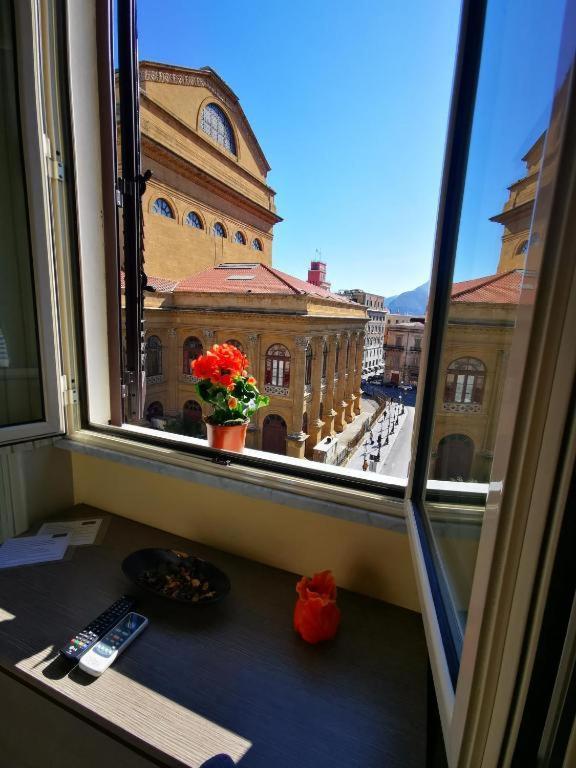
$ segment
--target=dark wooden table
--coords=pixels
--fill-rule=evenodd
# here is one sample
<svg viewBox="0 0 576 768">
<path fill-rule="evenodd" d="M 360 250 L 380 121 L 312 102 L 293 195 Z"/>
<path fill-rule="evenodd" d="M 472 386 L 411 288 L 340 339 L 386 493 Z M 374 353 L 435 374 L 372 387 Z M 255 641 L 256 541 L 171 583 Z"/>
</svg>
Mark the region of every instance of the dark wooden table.
<svg viewBox="0 0 576 768">
<path fill-rule="evenodd" d="M 426 649 L 419 615 L 342 589 L 338 595 L 343 618 L 337 639 L 320 647 L 306 645 L 292 630 L 296 575 L 224 553 L 125 519 L 112 516 L 101 544 L 75 548 L 70 560 L 0 572 L 0 677 L 4 681 L 3 714 L 0 719 L 0 766 L 57 768 L 102 766 L 106 754 L 117 768 L 154 765 L 197 767 L 214 754 L 226 752 L 244 768 L 422 768 L 424 764 L 426 700 Z M 151 546 L 184 549 L 212 561 L 230 576 L 233 591 L 221 604 L 194 609 L 139 592 L 124 578 L 119 565 L 129 552 Z M 57 657 L 57 648 L 123 593 L 138 594 L 138 609 L 150 619 L 149 628 L 100 679 L 89 678 L 78 670 L 66 671 Z M 75 516 L 99 512 L 86 506 L 74 510 Z M 18 765 L 10 758 L 1 755 L 22 755 Z M 330 565 L 319 561 L 318 570 Z M 3 716 L 11 711 L 12 723 Z M 58 713 L 66 724 L 59 727 Z"/>
</svg>

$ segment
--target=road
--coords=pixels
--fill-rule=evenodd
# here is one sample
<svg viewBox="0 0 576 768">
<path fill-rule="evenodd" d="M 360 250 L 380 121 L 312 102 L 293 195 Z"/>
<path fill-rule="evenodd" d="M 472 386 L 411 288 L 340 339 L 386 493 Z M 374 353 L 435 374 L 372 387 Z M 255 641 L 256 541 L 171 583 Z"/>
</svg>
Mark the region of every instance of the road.
<svg viewBox="0 0 576 768">
<path fill-rule="evenodd" d="M 408 477 L 408 473 L 411 451 L 411 441 L 413 429 L 414 417 L 414 408 L 409 407 L 405 409 L 406 411 L 405 418 L 397 438 L 384 462 L 379 469 L 379 473 L 393 477 L 399 477 L 404 478 Z"/>
<path fill-rule="evenodd" d="M 403 403 L 408 406 L 415 406 L 416 396 L 416 390 L 414 389 L 407 391 L 400 390 L 398 387 L 378 385 L 362 381 L 362 390 L 370 396 L 378 395 L 390 397 L 396 400 L 401 396 Z"/>
<path fill-rule="evenodd" d="M 414 409 L 406 406 L 404 414 L 400 416 L 395 434 L 389 435 L 390 445 L 382 445 L 379 452 L 376 437 L 381 434 L 385 437 L 388 431 L 388 425 L 389 415 L 378 420 L 377 424 L 373 425 L 372 430 L 374 437 L 374 443 L 370 443 L 369 434 L 364 437 L 346 466 L 351 469 L 363 469 L 364 460 L 372 453 L 376 454 L 380 453 L 382 457 L 376 470 L 380 474 L 384 474 L 397 477 L 407 477 L 410 458 L 410 447 L 414 416 Z M 397 406 L 393 406 L 393 412 L 396 413 Z"/>
</svg>

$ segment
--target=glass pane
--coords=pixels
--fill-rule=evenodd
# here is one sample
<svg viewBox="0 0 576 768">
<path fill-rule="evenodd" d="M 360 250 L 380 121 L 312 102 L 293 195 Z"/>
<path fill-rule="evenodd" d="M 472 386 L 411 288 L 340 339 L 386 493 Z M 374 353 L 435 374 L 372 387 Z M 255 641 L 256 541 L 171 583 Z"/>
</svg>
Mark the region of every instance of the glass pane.
<svg viewBox="0 0 576 768">
<path fill-rule="evenodd" d="M 36 315 L 24 167 L 19 112 L 15 48 L 11 3 L 0 4 L 0 169 L 0 220 L 2 273 L 0 283 L 0 427 L 39 421 L 44 418 Z"/>
<path fill-rule="evenodd" d="M 454 645 L 461 651 L 484 511 L 481 507 L 454 508 L 443 505 L 446 491 L 489 483 L 496 440 L 504 382 L 509 375 L 508 357 L 516 332 L 516 318 L 528 252 L 537 235 L 530 230 L 553 96 L 565 0 L 535 0 L 529 4 L 520 0 L 491 0 L 488 4 L 484 41 L 457 247 L 452 294 L 443 341 L 440 378 L 437 385 L 429 471 L 427 512 L 441 585 L 452 622 Z M 532 285 L 537 286 L 537 275 L 530 275 Z"/>
<path fill-rule="evenodd" d="M 196 437 L 205 435 L 204 422 L 214 417 L 217 404 L 198 391 L 197 373 L 211 347 L 237 340 L 267 404 L 249 416 L 246 447 L 292 457 L 309 469 L 311 461 L 366 479 L 399 478 L 398 491 L 407 479 L 440 183 L 460 8 L 459 2 L 420 5 L 416 14 L 408 4 L 387 4 L 377 0 L 355 5 L 298 2 L 271 5 L 245 4 L 239 18 L 234 0 L 204 5 L 164 3 L 161 15 L 153 0 L 138 0 L 141 166 L 153 172 L 142 199 L 146 275 L 151 289 L 145 297 L 145 337 L 156 336 L 161 346 L 161 365 L 148 363 L 143 426 Z M 272 40 L 276 50 L 264 71 L 253 54 L 253 39 Z M 183 348 L 188 337 L 198 338 L 197 353 Z M 220 402 L 238 403 L 238 396 L 219 391 Z M 354 106 L 345 108 L 342 93 L 354 92 Z M 361 110 L 368 132 L 350 114 Z M 228 22 L 237 16 L 243 35 Z M 407 29 L 408 45 L 396 32 Z"/>
</svg>

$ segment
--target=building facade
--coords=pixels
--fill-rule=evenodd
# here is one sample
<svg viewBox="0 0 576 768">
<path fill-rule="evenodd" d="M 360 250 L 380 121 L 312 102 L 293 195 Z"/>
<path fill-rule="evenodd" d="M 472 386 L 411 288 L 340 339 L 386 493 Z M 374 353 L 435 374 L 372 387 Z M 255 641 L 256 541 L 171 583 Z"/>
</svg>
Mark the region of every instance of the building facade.
<svg viewBox="0 0 576 768">
<path fill-rule="evenodd" d="M 191 362 L 215 343 L 231 343 L 241 349 L 249 359 L 249 371 L 256 377 L 260 390 L 270 397 L 270 405 L 254 414 L 248 432 L 247 447 L 299 458 L 312 457 L 314 447 L 320 440 L 343 430 L 360 412 L 362 358 L 366 315 L 364 308 L 320 288 L 305 290 L 305 282 L 261 264 L 223 264 L 173 284 L 152 279 L 157 292 L 146 298 L 147 388 L 146 403 L 150 420 L 170 422 L 170 417 L 182 420 L 187 435 L 205 436 L 203 419 L 212 410 L 197 396 Z"/>
<path fill-rule="evenodd" d="M 140 63 L 140 111 L 142 168 L 153 172 L 142 200 L 145 238 L 145 256 L 147 273 L 177 280 L 222 262 L 253 262 L 272 263 L 273 226 L 282 219 L 276 213 L 273 190 L 266 181 L 269 165 L 243 111 L 238 98 L 221 78 L 210 68 L 190 69 L 144 61 Z"/>
<path fill-rule="evenodd" d="M 357 289 L 341 290 L 339 294 L 365 307 L 368 315 L 368 322 L 365 333 L 365 343 L 362 364 L 362 371 L 364 376 L 384 373 L 384 364 L 385 354 L 384 349 L 386 320 L 388 312 L 384 304 L 384 297 Z"/>
<path fill-rule="evenodd" d="M 397 385 L 401 383 L 417 386 L 419 377 L 422 342 L 424 333 L 425 323 L 423 318 L 411 318 L 407 316 L 394 316 L 386 323 L 385 338 L 385 368 L 384 375 L 385 381 Z"/>
<path fill-rule="evenodd" d="M 211 68 L 189 69 L 146 61 L 140 63 L 140 105 L 142 168 L 153 172 L 142 200 L 144 226 L 145 270 L 154 293 L 146 295 L 147 394 L 145 404 L 148 422 L 194 436 L 204 436 L 204 418 L 210 411 L 197 395 L 190 363 L 214 343 L 230 342 L 244 349 L 261 390 L 270 396 L 270 406 L 255 414 L 249 427 L 247 447 L 298 457 L 312 457 L 315 443 L 344 429 L 360 411 L 362 357 L 366 309 L 330 292 L 325 263 L 317 262 L 312 284 L 277 271 L 272 266 L 273 227 L 282 220 L 275 211 L 274 192 L 265 181 L 270 167 L 235 94 Z"/>
<path fill-rule="evenodd" d="M 442 360 L 444 382 L 437 394 L 431 468 L 431 476 L 436 479 L 488 482 L 490 474 L 501 402 L 523 278 L 526 256 L 530 243 L 538 241 L 538 234 L 529 232 L 544 143 L 542 135 L 523 158 L 526 165 L 526 174 L 509 187 L 509 196 L 502 212 L 490 219 L 504 227 L 497 272 L 492 275 L 454 284 Z"/>
</svg>

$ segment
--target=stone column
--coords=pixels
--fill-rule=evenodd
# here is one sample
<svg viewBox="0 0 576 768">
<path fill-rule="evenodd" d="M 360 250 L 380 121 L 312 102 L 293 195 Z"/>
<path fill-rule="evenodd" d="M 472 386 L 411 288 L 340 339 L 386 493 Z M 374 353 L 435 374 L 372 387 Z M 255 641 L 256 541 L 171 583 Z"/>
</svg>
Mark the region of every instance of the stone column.
<svg viewBox="0 0 576 768">
<path fill-rule="evenodd" d="M 355 376 L 354 377 L 353 392 L 356 397 L 353 410 L 356 415 L 359 415 L 361 411 L 361 403 L 362 393 L 361 388 L 362 366 L 365 337 L 365 333 L 361 330 L 357 335 L 356 366 Z"/>
<path fill-rule="evenodd" d="M 320 418 L 320 407 L 322 380 L 322 369 L 323 351 L 325 340 L 325 336 L 318 336 L 313 338 L 312 342 L 313 348 L 312 374 L 311 378 L 312 390 L 312 395 L 310 411 L 308 421 L 308 429 L 309 435 L 308 444 L 309 448 L 313 448 L 321 438 L 321 431 L 324 423 Z"/>
<path fill-rule="evenodd" d="M 334 401 L 337 381 L 335 380 L 336 366 L 336 349 L 339 342 L 340 335 L 336 334 L 329 337 L 328 342 L 329 346 L 327 363 L 326 384 L 326 389 L 324 399 L 324 406 L 323 415 L 324 425 L 322 429 L 322 438 L 329 436 L 334 433 L 334 419 L 337 415 L 334 409 Z"/>
<path fill-rule="evenodd" d="M 346 425 L 345 416 L 345 411 L 347 404 L 345 400 L 346 376 L 346 357 L 347 349 L 350 339 L 350 334 L 347 332 L 341 334 L 340 339 L 340 350 L 338 370 L 337 369 L 338 379 L 335 389 L 335 400 L 333 405 L 336 412 L 334 423 L 335 432 L 342 432 Z"/>
<path fill-rule="evenodd" d="M 163 374 L 167 382 L 168 400 L 166 407 L 165 414 L 172 416 L 178 416 L 180 413 L 184 404 L 179 402 L 179 379 L 182 368 L 182 347 L 178 342 L 177 328 L 170 328 L 167 333 L 168 339 L 168 344 L 165 359 L 163 354 Z"/>
<path fill-rule="evenodd" d="M 305 390 L 306 351 L 311 337 L 296 337 L 294 348 L 291 354 L 291 368 L 290 385 L 293 405 L 291 422 L 288 426 L 287 443 L 287 455 L 297 458 L 304 458 L 306 443 L 308 436 L 302 429 L 302 423 L 304 410 Z"/>
<path fill-rule="evenodd" d="M 261 364 L 260 343 L 260 334 L 256 333 L 252 333 L 247 336 L 247 346 L 245 353 L 249 363 L 248 372 L 257 379 L 257 385 L 260 391 L 263 392 L 264 381 L 263 372 Z M 257 411 L 252 417 L 247 430 L 246 447 L 254 449 L 261 449 L 262 421 L 266 414 L 266 409 Z"/>
<path fill-rule="evenodd" d="M 351 333 L 350 338 L 350 348 L 344 398 L 346 402 L 345 411 L 345 419 L 349 424 L 355 419 L 354 406 L 354 402 L 356 398 L 353 391 L 354 387 L 355 368 L 357 348 L 357 333 Z"/>
</svg>

